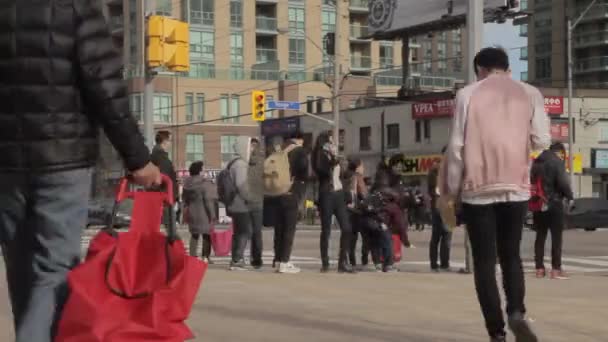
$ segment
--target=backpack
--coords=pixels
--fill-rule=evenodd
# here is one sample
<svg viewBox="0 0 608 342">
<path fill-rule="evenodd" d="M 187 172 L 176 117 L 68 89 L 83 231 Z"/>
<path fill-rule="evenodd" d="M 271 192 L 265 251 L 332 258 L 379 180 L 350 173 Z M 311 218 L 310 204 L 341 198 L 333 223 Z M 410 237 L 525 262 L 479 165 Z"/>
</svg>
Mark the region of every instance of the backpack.
<svg viewBox="0 0 608 342">
<path fill-rule="evenodd" d="M 547 205 L 547 200 L 542 183 L 542 177 L 538 176 L 535 183 L 531 185 L 531 197 L 528 203 L 528 207 L 529 211 L 533 212 L 537 212 L 546 211 Z"/>
<path fill-rule="evenodd" d="M 230 169 L 232 166 L 239 158 L 236 158 L 229 163 L 217 176 L 217 185 L 218 197 L 219 201 L 223 203 L 227 207 L 231 205 L 235 198 L 238 194 L 238 189 L 235 182 L 232 177 L 230 173 Z"/>
<path fill-rule="evenodd" d="M 289 153 L 298 146 L 293 145 L 283 150 L 272 153 L 264 162 L 264 175 L 263 173 L 265 194 L 269 196 L 280 196 L 288 193 L 292 187 L 293 181 L 291 174 L 289 157 Z"/>
</svg>

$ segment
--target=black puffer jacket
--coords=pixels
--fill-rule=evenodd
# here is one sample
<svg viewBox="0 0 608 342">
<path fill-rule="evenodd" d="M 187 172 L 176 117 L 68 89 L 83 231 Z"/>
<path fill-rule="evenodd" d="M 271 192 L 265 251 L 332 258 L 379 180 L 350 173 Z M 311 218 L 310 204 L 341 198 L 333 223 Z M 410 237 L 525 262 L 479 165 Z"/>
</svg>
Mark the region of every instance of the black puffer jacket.
<svg viewBox="0 0 608 342">
<path fill-rule="evenodd" d="M 124 160 L 128 169 L 134 170 L 145 166 L 149 160 L 149 153 L 135 121 L 129 110 L 126 84 L 122 76 L 122 59 L 115 48 L 101 8 L 102 1 L 90 0 L 0 0 L 0 171 L 7 172 L 39 171 L 46 172 L 88 167 L 94 164 L 98 154 L 98 133 L 100 125 Z"/>
<path fill-rule="evenodd" d="M 573 200 L 573 194 L 563 161 L 553 152 L 546 150 L 534 161 L 531 170 L 531 183 L 535 184 L 539 176 L 542 177 L 543 190 L 550 203 L 559 203 L 564 199 Z"/>
</svg>

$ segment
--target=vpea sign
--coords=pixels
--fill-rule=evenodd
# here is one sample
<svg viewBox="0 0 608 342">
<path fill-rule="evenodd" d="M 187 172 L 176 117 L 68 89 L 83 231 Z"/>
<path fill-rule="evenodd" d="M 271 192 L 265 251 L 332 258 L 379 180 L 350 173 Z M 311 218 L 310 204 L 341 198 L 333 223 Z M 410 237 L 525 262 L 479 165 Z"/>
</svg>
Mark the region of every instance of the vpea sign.
<svg viewBox="0 0 608 342">
<path fill-rule="evenodd" d="M 433 100 L 425 102 L 421 102 L 412 104 L 412 115 L 413 119 L 425 119 L 434 118 L 449 117 L 453 116 L 454 112 L 455 100 L 453 99 L 444 99 L 440 100 Z"/>
<path fill-rule="evenodd" d="M 545 96 L 544 98 L 544 102 L 545 112 L 550 115 L 560 115 L 564 113 L 564 100 L 563 96 Z"/>
<path fill-rule="evenodd" d="M 402 161 L 402 168 L 401 172 L 403 176 L 426 175 L 430 171 L 434 163 L 443 159 L 443 155 L 425 155 L 421 156 L 410 156 L 405 157 Z"/>
</svg>

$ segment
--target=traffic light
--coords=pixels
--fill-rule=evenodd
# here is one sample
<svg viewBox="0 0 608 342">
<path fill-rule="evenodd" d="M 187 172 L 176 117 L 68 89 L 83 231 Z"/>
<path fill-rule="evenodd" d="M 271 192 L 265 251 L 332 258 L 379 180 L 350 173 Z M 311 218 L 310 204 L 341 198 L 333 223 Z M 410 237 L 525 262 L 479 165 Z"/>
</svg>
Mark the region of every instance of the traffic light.
<svg viewBox="0 0 608 342">
<path fill-rule="evenodd" d="M 255 121 L 265 121 L 266 96 L 264 91 L 256 90 L 252 92 L 252 119 Z"/>
<path fill-rule="evenodd" d="M 170 71 L 181 72 L 185 72 L 189 71 L 189 27 L 187 23 L 161 16 L 150 16 L 148 20 L 148 30 L 147 34 L 148 38 L 148 54 L 147 63 L 149 67 L 157 67 L 166 66 Z"/>
</svg>

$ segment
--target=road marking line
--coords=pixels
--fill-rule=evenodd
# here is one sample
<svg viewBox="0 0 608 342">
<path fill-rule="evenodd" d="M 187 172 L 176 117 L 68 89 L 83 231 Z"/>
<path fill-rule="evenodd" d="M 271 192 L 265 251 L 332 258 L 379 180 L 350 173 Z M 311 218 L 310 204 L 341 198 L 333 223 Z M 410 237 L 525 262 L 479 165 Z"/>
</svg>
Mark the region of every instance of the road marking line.
<svg viewBox="0 0 608 342">
<path fill-rule="evenodd" d="M 571 262 L 586 265 L 600 266 L 604 267 L 608 267 L 608 261 L 599 261 L 591 259 L 585 258 L 583 258 L 564 257 L 561 259 L 565 262 Z M 546 260 L 550 260 L 550 258 L 545 258 Z"/>
</svg>

